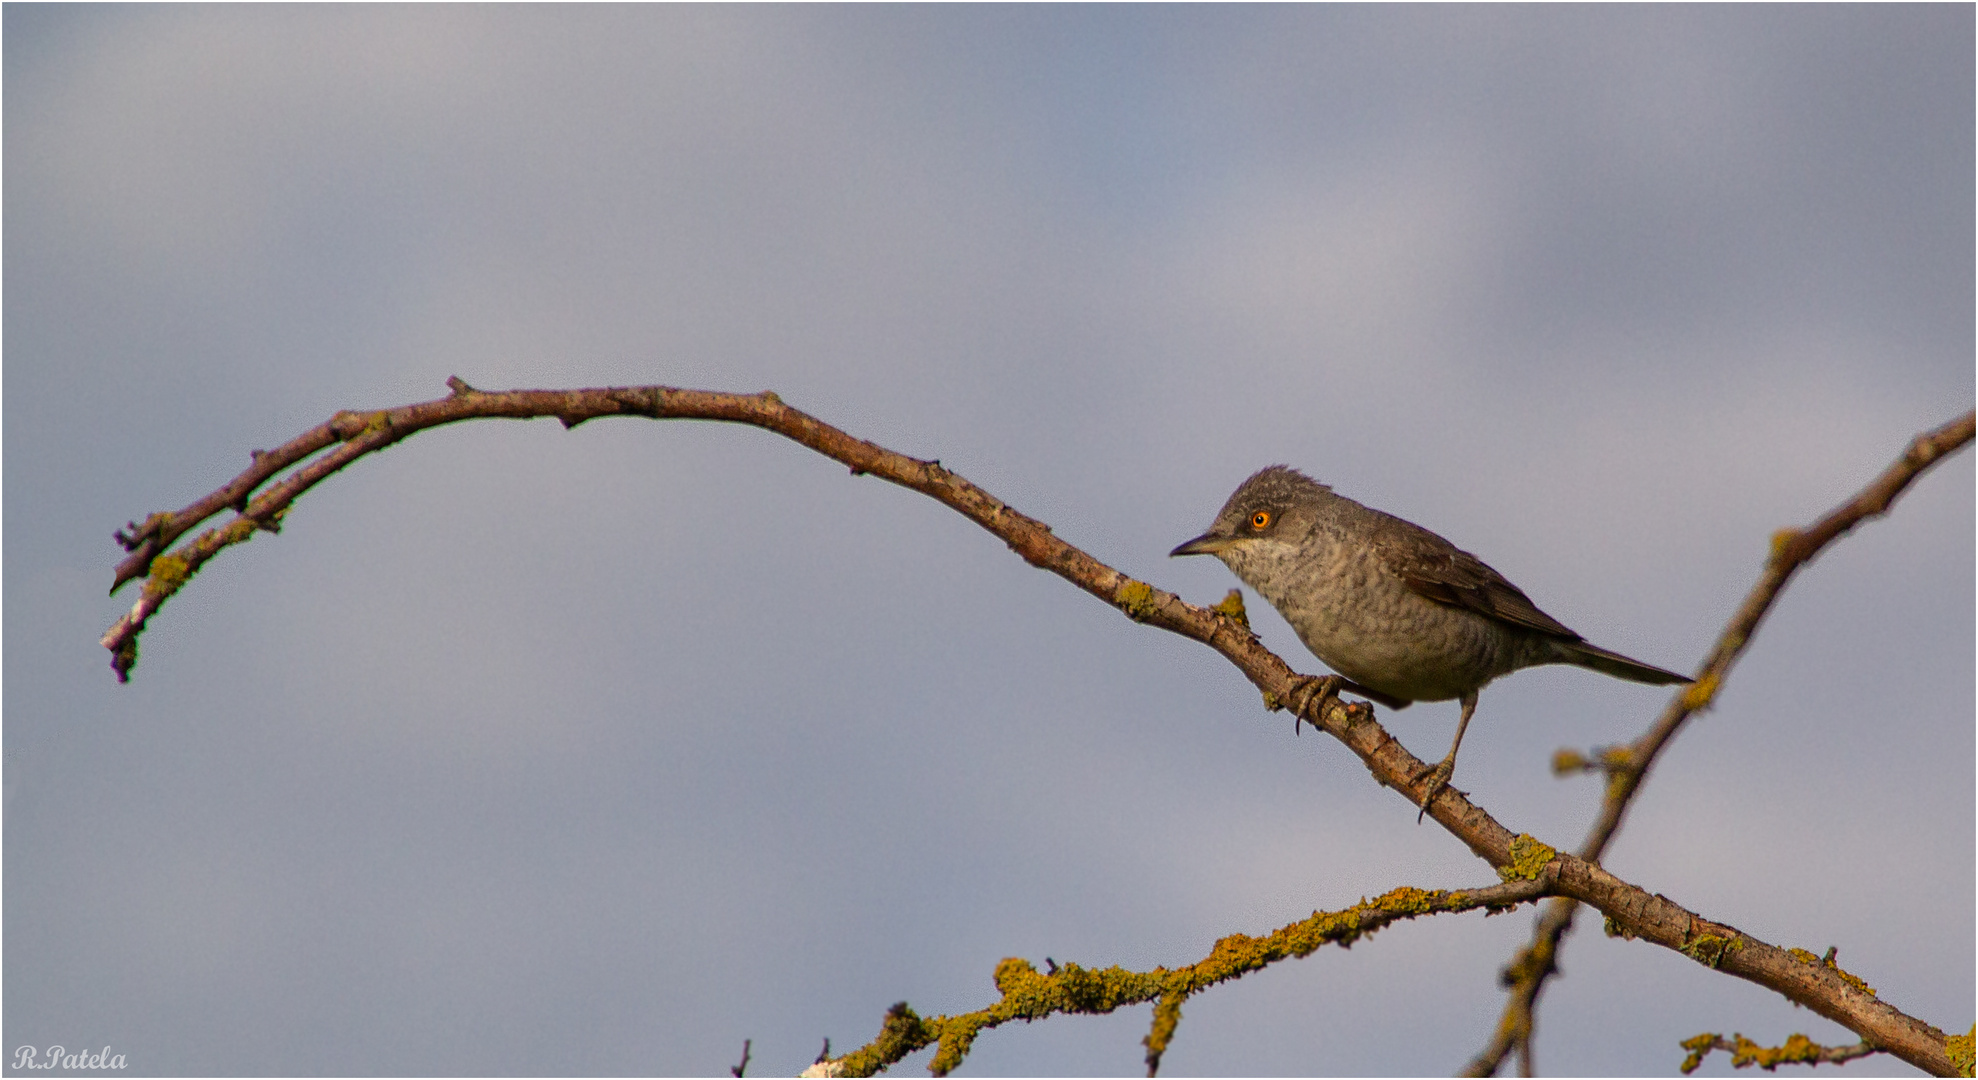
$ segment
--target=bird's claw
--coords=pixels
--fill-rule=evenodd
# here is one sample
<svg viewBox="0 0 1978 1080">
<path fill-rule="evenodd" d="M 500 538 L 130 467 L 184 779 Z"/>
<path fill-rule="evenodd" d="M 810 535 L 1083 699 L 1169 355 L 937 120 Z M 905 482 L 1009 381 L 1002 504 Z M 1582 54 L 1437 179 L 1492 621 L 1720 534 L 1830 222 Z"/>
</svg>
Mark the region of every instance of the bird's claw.
<svg viewBox="0 0 1978 1080">
<path fill-rule="evenodd" d="M 1453 756 L 1445 759 L 1433 769 L 1419 805 L 1418 824 L 1423 820 L 1432 801 L 1446 788 L 1453 774 L 1454 761 Z"/>
<path fill-rule="evenodd" d="M 1325 700 L 1336 696 L 1344 680 L 1335 674 L 1323 677 L 1304 676 L 1286 697 L 1294 716 L 1294 733 L 1303 722 L 1313 722 L 1317 728 L 1315 707 L 1322 705 Z"/>
</svg>

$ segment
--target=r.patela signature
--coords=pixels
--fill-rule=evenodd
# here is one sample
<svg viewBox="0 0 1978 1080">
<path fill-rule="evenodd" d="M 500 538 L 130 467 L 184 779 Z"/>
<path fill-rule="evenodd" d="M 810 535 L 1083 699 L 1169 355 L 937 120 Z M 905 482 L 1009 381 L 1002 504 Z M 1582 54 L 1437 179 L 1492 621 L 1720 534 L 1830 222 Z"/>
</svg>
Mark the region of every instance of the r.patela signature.
<svg viewBox="0 0 1978 1080">
<path fill-rule="evenodd" d="M 125 1054 L 113 1052 L 107 1044 L 100 1051 L 78 1050 L 72 1051 L 62 1045 L 53 1045 L 42 1050 L 30 1045 L 21 1045 L 14 1050 L 12 1067 L 16 1069 L 113 1070 L 121 1070 L 127 1068 Z"/>
</svg>

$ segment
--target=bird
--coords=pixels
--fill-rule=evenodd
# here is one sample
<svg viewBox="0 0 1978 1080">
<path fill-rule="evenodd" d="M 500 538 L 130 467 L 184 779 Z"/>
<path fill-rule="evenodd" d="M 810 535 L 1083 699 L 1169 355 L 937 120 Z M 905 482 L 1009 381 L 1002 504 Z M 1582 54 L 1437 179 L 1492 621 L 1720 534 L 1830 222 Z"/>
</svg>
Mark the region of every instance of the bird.
<svg viewBox="0 0 1978 1080">
<path fill-rule="evenodd" d="M 1687 684 L 1693 679 L 1592 644 L 1540 609 L 1502 574 L 1432 531 L 1347 498 L 1289 466 L 1273 465 L 1253 474 L 1230 496 L 1208 531 L 1174 548 L 1170 556 L 1213 555 L 1275 608 L 1315 656 L 1370 699 L 1399 710 L 1416 701 L 1460 701 L 1461 713 L 1449 754 L 1434 769 L 1420 803 L 1422 815 L 1452 778 L 1456 757 L 1482 687 L 1511 672 L 1538 665 L 1570 664 L 1642 684 Z"/>
</svg>

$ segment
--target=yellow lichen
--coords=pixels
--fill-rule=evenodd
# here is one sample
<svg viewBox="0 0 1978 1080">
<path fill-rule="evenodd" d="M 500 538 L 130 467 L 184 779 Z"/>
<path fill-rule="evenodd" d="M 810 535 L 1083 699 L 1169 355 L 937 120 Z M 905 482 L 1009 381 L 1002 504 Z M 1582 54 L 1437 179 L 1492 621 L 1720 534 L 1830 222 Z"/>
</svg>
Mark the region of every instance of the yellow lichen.
<svg viewBox="0 0 1978 1080">
<path fill-rule="evenodd" d="M 1200 990 L 1263 968 L 1281 960 L 1302 957 L 1329 943 L 1345 947 L 1398 919 L 1477 906 L 1475 895 L 1400 887 L 1341 911 L 1321 912 L 1262 936 L 1231 934 L 1217 941 L 1204 959 L 1181 968 L 1134 972 L 1115 965 L 1102 970 L 1066 963 L 1042 972 L 1024 958 L 1006 958 L 996 965 L 993 976 L 1001 1000 L 988 1008 L 959 1015 L 922 1018 L 903 1002 L 890 1009 L 878 1037 L 863 1048 L 807 1070 L 807 1075 L 872 1075 L 917 1050 L 939 1043 L 929 1069 L 942 1076 L 962 1063 L 978 1033 L 1013 1020 L 1035 1020 L 1058 1014 L 1104 1014 L 1129 1005 L 1155 1003 L 1153 1023 L 1147 1036 L 1148 1064 L 1155 1069 L 1173 1036 L 1185 1001 Z"/>
<path fill-rule="evenodd" d="M 173 554 L 157 556 L 151 564 L 147 589 L 160 594 L 169 594 L 181 587 L 191 574 L 190 566 L 183 557 Z"/>
<path fill-rule="evenodd" d="M 1974 1025 L 1973 1029 L 1964 1036 L 1947 1036 L 1945 1043 L 1947 1056 L 1961 1076 L 1970 1077 L 1974 1076 L 1974 1065 L 1978 1055 L 1974 1053 L 1974 1044 L 1978 1042 L 1978 1025 Z"/>
<path fill-rule="evenodd" d="M 1542 874 L 1545 868 L 1557 854 L 1556 849 L 1539 841 L 1527 834 L 1519 834 L 1510 844 L 1510 863 L 1496 868 L 1498 874 L 1504 881 L 1535 880 Z"/>
<path fill-rule="evenodd" d="M 1701 710 L 1709 706 L 1720 684 L 1720 678 L 1713 672 L 1693 683 L 1684 693 L 1683 703 L 1685 708 L 1691 711 Z"/>
<path fill-rule="evenodd" d="M 1162 996 L 1154 1008 L 1152 1023 L 1148 1035 L 1141 1041 L 1148 1051 L 1146 1059 L 1151 1073 L 1156 1069 L 1172 1038 L 1181 1017 L 1181 1007 L 1186 995 L 1171 991 Z"/>
<path fill-rule="evenodd" d="M 1233 620 L 1246 629 L 1250 628 L 1242 593 L 1237 589 L 1231 589 L 1222 601 L 1213 606 L 1211 610 Z"/>
<path fill-rule="evenodd" d="M 1830 961 L 1825 964 L 1854 989 L 1868 996 L 1877 996 L 1874 988 L 1858 977 L 1842 969 L 1836 964 Z"/>
<path fill-rule="evenodd" d="M 1115 590 L 1114 601 L 1128 616 L 1137 620 L 1143 620 L 1155 614 L 1158 609 L 1154 602 L 1154 589 L 1146 583 L 1132 579 L 1128 579 Z"/>
<path fill-rule="evenodd" d="M 1740 938 L 1704 934 L 1683 946 L 1681 952 L 1708 967 L 1718 968 L 1723 960 L 1741 950 L 1745 945 Z"/>
<path fill-rule="evenodd" d="M 1710 1052 L 1717 1049 L 1728 1049 L 1731 1054 L 1731 1063 L 1734 1068 L 1743 1069 L 1755 1065 L 1768 1071 L 1776 1071 L 1779 1065 L 1801 1063 L 1812 1065 L 1820 1064 L 1831 1049 L 1814 1042 L 1804 1034 L 1794 1033 L 1779 1047 L 1761 1046 L 1741 1034 L 1736 1034 L 1728 1042 L 1718 1033 L 1703 1033 L 1679 1044 L 1689 1052 L 1680 1068 L 1684 1074 L 1692 1073 Z"/>
<path fill-rule="evenodd" d="M 389 410 L 380 410 L 372 412 L 357 412 L 345 410 L 339 412 L 332 417 L 331 423 L 345 441 L 353 440 L 362 436 L 384 430 L 391 424 L 391 415 Z M 361 427 L 350 429 L 348 422 L 353 420 L 361 422 Z"/>
<path fill-rule="evenodd" d="M 1722 1037 L 1717 1033 L 1707 1032 L 1682 1041 L 1679 1045 L 1689 1053 L 1679 1068 L 1682 1073 L 1686 1075 L 1693 1073 L 1716 1045 L 1717 1040 Z"/>
<path fill-rule="evenodd" d="M 1837 949 L 1830 949 L 1825 957 L 1817 956 L 1811 952 L 1800 948 L 1792 948 L 1787 950 L 1789 956 L 1803 963 L 1822 966 L 1832 971 L 1840 978 L 1854 989 L 1869 996 L 1876 996 L 1876 990 L 1860 978 L 1840 968 L 1836 961 Z"/>
<path fill-rule="evenodd" d="M 1580 752 L 1571 748 L 1562 748 L 1554 752 L 1551 761 L 1551 768 L 1556 776 L 1564 776 L 1585 770 L 1589 764 L 1588 759 Z"/>
<path fill-rule="evenodd" d="M 1436 904 L 1450 895 L 1440 890 L 1433 891 L 1404 886 L 1391 890 L 1376 899 L 1373 906 L 1390 913 L 1411 915 L 1427 913 L 1435 909 Z"/>
<path fill-rule="evenodd" d="M 1769 1071 L 1784 1063 L 1818 1063 L 1824 1048 L 1801 1033 L 1794 1033 L 1779 1047 L 1763 1047 L 1740 1035 L 1734 1036 L 1735 1047 L 1732 1060 L 1733 1067 L 1746 1067 L 1754 1064 Z"/>
</svg>

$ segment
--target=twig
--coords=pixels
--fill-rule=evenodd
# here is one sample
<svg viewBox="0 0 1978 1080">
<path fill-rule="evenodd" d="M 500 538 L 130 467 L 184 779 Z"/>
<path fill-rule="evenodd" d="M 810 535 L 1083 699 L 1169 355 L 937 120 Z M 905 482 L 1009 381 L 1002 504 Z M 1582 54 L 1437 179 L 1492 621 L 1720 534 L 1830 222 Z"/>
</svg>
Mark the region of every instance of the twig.
<svg viewBox="0 0 1978 1080">
<path fill-rule="evenodd" d="M 730 1067 L 731 1077 L 742 1078 L 749 1063 L 752 1040 L 745 1038 L 742 1055 L 738 1064 Z"/>
<path fill-rule="evenodd" d="M 1863 521 L 1886 514 L 1903 490 L 1934 463 L 1973 441 L 1975 413 L 1969 412 L 1945 425 L 1916 437 L 1895 462 L 1859 493 L 1804 530 L 1783 529 L 1773 537 L 1771 552 L 1762 574 L 1720 636 L 1694 682 L 1674 698 L 1656 723 L 1630 745 L 1606 748 L 1598 766 L 1610 776 L 1600 813 L 1578 852 L 1580 859 L 1599 862 L 1657 757 L 1692 715 L 1709 705 L 1781 591 L 1796 572 L 1824 548 Z M 1514 1049 L 1526 1062 L 1529 1075 L 1529 1048 L 1537 1001 L 1548 978 L 1557 971 L 1556 959 L 1561 940 L 1573 923 L 1577 900 L 1561 897 L 1546 905 L 1536 922 L 1531 940 L 1505 968 L 1511 993 L 1489 1044 L 1466 1068 L 1463 1075 L 1493 1076 Z M 1555 757 L 1555 768 L 1586 767 L 1584 760 L 1563 760 Z"/>
<path fill-rule="evenodd" d="M 1679 1069 L 1685 1076 L 1693 1073 L 1714 1049 L 1731 1053 L 1733 1068 L 1747 1068 L 1754 1065 L 1773 1072 L 1780 1064 L 1838 1064 L 1881 1052 L 1866 1041 L 1842 1047 L 1823 1046 L 1796 1032 L 1780 1047 L 1762 1047 L 1738 1033 L 1733 1042 L 1716 1033 L 1705 1033 L 1681 1042 L 1681 1047 L 1690 1052 Z"/>
</svg>

